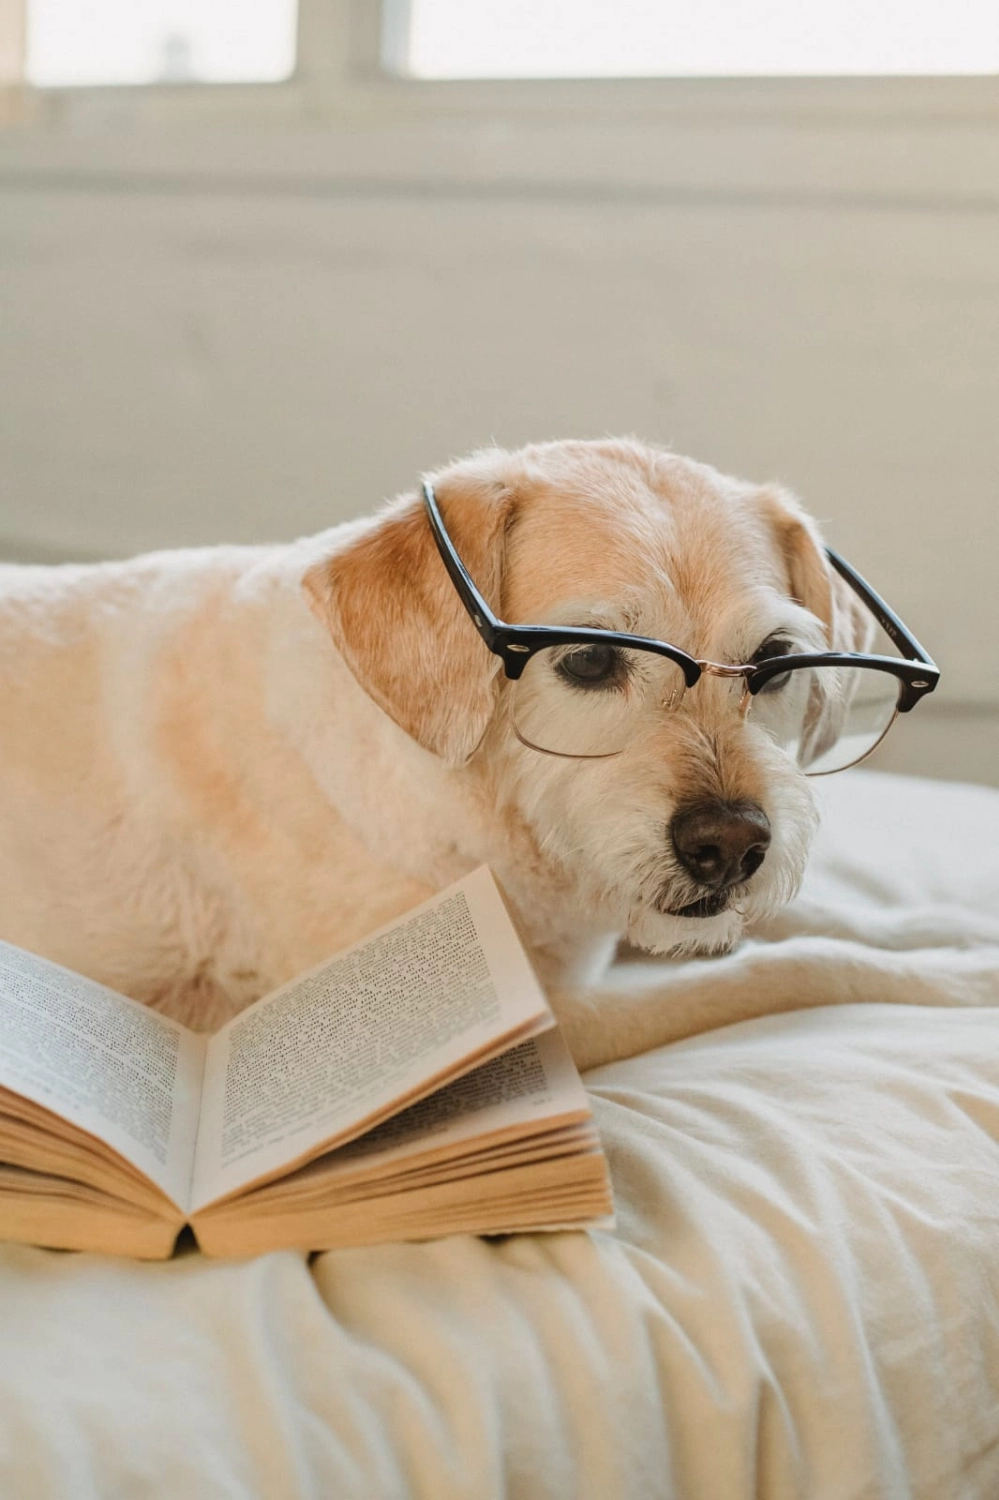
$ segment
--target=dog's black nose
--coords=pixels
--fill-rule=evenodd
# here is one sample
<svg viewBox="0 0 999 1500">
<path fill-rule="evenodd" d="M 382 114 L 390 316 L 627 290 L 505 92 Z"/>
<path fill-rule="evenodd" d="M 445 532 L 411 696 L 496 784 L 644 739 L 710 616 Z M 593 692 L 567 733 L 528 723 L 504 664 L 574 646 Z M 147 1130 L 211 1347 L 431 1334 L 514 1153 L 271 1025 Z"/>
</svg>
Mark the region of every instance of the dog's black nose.
<svg viewBox="0 0 999 1500">
<path fill-rule="evenodd" d="M 721 891 L 749 879 L 763 863 L 771 838 L 770 823 L 764 810 L 753 802 L 743 801 L 737 803 L 714 801 L 683 809 L 674 816 L 670 831 L 676 853 L 685 870 L 701 885 L 715 891 Z"/>
</svg>

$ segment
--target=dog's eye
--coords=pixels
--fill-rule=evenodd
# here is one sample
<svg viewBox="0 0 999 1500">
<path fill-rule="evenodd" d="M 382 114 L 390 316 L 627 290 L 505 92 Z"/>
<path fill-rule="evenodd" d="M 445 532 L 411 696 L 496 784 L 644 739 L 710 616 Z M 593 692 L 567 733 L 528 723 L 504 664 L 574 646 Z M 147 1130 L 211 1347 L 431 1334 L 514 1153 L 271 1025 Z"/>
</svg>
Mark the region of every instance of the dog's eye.
<svg viewBox="0 0 999 1500">
<path fill-rule="evenodd" d="M 756 663 L 790 654 L 794 648 L 792 642 L 785 638 L 773 637 L 766 640 L 756 651 L 751 659 L 752 663 Z"/>
<path fill-rule="evenodd" d="M 622 653 L 609 645 L 598 642 L 567 649 L 558 660 L 558 672 L 571 686 L 586 687 L 606 687 L 619 683 L 624 678 L 624 659 Z"/>
<path fill-rule="evenodd" d="M 790 654 L 793 650 L 792 642 L 778 637 L 767 640 L 759 647 L 752 658 L 753 663 L 759 662 Z M 759 690 L 759 696 L 778 693 L 787 686 L 792 674 L 788 672 L 770 678 Z"/>
</svg>

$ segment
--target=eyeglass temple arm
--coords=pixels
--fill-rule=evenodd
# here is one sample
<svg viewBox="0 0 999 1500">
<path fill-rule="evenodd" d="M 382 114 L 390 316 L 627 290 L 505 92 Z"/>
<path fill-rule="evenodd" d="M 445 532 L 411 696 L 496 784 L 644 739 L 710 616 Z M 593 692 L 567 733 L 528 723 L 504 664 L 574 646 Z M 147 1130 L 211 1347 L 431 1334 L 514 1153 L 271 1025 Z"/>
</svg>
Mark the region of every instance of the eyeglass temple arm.
<svg viewBox="0 0 999 1500">
<path fill-rule="evenodd" d="M 422 483 L 422 491 L 433 534 L 439 553 L 460 598 L 482 638 L 490 649 L 494 649 L 504 624 L 494 614 L 469 575 L 449 536 L 438 506 L 432 485 L 426 479 Z"/>
<path fill-rule="evenodd" d="M 880 596 L 849 563 L 830 547 L 825 547 L 826 554 L 833 567 L 867 605 L 894 644 L 911 660 L 919 662 L 939 672 L 934 661 L 900 619 Z"/>
</svg>

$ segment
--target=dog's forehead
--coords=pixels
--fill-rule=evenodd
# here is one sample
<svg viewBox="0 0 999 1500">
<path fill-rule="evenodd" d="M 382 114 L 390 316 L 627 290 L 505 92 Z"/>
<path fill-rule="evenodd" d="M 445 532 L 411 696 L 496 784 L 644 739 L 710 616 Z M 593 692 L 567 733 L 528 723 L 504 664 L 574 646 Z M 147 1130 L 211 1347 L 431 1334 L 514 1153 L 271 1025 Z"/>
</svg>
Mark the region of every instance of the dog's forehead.
<svg viewBox="0 0 999 1500">
<path fill-rule="evenodd" d="M 626 603 L 634 609 L 694 621 L 730 610 L 738 598 L 765 588 L 783 591 L 786 586 L 779 545 L 751 486 L 728 480 L 707 468 L 678 460 L 643 473 L 619 467 L 575 485 L 571 479 L 519 492 L 516 520 L 510 533 L 506 604 L 513 619 L 549 618 L 562 602 L 589 599 Z"/>
</svg>

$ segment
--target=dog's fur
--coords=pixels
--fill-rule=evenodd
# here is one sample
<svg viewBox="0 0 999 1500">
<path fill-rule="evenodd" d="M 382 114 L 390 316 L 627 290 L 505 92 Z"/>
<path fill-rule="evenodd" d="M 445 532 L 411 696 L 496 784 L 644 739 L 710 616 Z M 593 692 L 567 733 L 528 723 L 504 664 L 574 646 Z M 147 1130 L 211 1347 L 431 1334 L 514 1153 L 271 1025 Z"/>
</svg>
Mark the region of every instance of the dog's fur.
<svg viewBox="0 0 999 1500">
<path fill-rule="evenodd" d="M 815 823 L 810 786 L 786 755 L 737 711 L 732 682 L 707 676 L 613 759 L 566 760 L 529 750 L 512 735 L 500 662 L 482 645 L 445 572 L 415 492 L 372 517 L 287 546 L 167 552 L 93 567 L 0 567 L 0 937 L 46 955 L 201 1028 L 212 1028 L 262 993 L 326 957 L 484 861 L 499 878 L 581 1066 L 614 1058 L 698 1028 L 698 1016 L 668 1007 L 654 986 L 599 987 L 620 939 L 670 956 L 723 951 L 797 890 Z M 746 662 L 778 626 L 808 649 L 857 646 L 859 621 L 848 591 L 826 565 L 817 529 L 787 492 L 736 481 L 698 463 L 628 440 L 485 451 L 431 476 L 448 526 L 472 576 L 497 612 L 513 622 L 599 623 L 670 641 L 701 660 Z M 669 826 L 676 809 L 709 799 L 755 802 L 767 812 L 774 837 L 762 867 L 717 917 L 671 916 L 699 894 L 670 847 Z M 706 1026 L 745 1014 L 746 996 L 704 1011 Z"/>
</svg>

